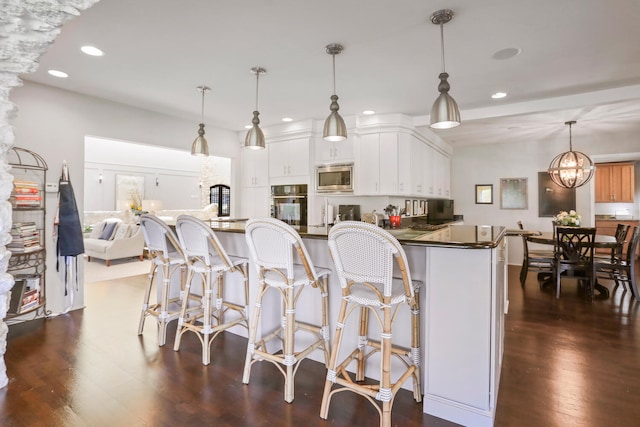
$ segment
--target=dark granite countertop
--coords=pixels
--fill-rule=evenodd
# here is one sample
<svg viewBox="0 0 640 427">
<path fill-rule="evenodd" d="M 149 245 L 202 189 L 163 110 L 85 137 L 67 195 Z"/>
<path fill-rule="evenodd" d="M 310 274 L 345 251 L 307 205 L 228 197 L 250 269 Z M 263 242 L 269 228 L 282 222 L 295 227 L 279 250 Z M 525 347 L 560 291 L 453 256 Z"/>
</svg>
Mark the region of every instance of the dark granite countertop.
<svg viewBox="0 0 640 427">
<path fill-rule="evenodd" d="M 418 230 L 409 228 L 393 229 L 386 229 L 402 244 L 423 246 L 454 247 L 472 249 L 484 249 L 496 247 L 506 234 L 506 227 L 501 226 L 471 225 L 449 225 L 433 231 Z M 217 232 L 225 232 L 244 233 L 246 221 L 227 222 L 223 221 L 211 220 L 211 228 Z M 305 227 L 301 227 L 297 230 L 302 238 L 327 239 L 327 234 L 316 232 L 311 232 Z"/>
</svg>

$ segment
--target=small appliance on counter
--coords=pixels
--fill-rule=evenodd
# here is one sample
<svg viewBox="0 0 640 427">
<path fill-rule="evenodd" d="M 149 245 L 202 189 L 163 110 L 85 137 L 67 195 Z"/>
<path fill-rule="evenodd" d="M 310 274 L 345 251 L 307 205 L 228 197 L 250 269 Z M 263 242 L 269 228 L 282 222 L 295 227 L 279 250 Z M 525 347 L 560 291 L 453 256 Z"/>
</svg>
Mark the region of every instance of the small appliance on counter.
<svg viewBox="0 0 640 427">
<path fill-rule="evenodd" d="M 361 221 L 360 210 L 360 205 L 338 205 L 338 212 L 341 221 Z"/>
</svg>

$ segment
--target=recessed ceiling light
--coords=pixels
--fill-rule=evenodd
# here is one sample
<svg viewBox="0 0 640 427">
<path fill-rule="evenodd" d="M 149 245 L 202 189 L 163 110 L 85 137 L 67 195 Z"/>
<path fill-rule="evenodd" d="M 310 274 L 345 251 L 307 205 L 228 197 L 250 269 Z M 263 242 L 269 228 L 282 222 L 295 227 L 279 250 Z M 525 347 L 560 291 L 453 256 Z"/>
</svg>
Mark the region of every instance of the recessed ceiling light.
<svg viewBox="0 0 640 427">
<path fill-rule="evenodd" d="M 520 54 L 522 49 L 518 48 L 510 47 L 512 48 L 506 48 L 498 51 L 493 54 L 492 57 L 497 60 L 504 60 L 512 58 Z"/>
<path fill-rule="evenodd" d="M 497 92 L 493 94 L 490 96 L 494 99 L 498 99 L 503 98 L 507 96 L 507 93 L 503 92 Z"/>
<path fill-rule="evenodd" d="M 375 111 L 373 110 L 366 110 L 362 111 L 362 114 L 365 115 L 374 115 L 375 113 Z"/>
<path fill-rule="evenodd" d="M 51 75 L 55 77 L 62 78 L 67 78 L 68 76 L 68 74 L 62 71 L 52 69 L 47 72 Z"/>
<path fill-rule="evenodd" d="M 292 122 L 293 120 L 294 119 L 289 117 L 285 117 L 281 119 L 284 122 Z"/>
<path fill-rule="evenodd" d="M 81 47 L 81 51 L 86 54 L 92 56 L 101 56 L 105 55 L 103 51 L 93 46 L 86 45 Z"/>
<path fill-rule="evenodd" d="M 245 125 L 244 128 L 246 129 L 250 129 L 254 126 L 251 124 L 247 124 L 249 125 Z"/>
</svg>

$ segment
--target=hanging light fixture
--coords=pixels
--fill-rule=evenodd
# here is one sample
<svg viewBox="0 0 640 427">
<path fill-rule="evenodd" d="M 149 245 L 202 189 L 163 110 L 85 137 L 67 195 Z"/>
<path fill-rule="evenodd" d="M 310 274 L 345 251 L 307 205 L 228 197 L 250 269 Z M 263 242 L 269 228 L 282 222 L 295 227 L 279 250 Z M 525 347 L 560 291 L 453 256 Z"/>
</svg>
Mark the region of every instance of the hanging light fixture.
<svg viewBox="0 0 640 427">
<path fill-rule="evenodd" d="M 345 123 L 343 119 L 338 112 L 339 108 L 338 102 L 338 96 L 336 95 L 335 72 L 335 55 L 339 54 L 343 51 L 343 46 L 339 44 L 331 44 L 326 46 L 326 53 L 332 55 L 333 61 L 333 94 L 330 99 L 331 99 L 330 110 L 332 111 L 325 121 L 323 132 L 323 139 L 327 141 L 344 141 L 347 137 L 347 131 Z"/>
<path fill-rule="evenodd" d="M 593 162 L 586 154 L 577 151 L 573 151 L 572 146 L 571 126 L 577 123 L 574 121 L 567 121 L 564 125 L 569 125 L 570 147 L 569 151 L 560 154 L 553 159 L 548 169 L 548 172 L 552 180 L 558 185 L 565 188 L 577 188 L 589 182 L 593 175 L 595 170 Z"/>
<path fill-rule="evenodd" d="M 439 75 L 440 82 L 438 86 L 439 95 L 432 107 L 430 115 L 430 127 L 437 129 L 448 129 L 461 125 L 460 112 L 457 103 L 449 94 L 450 86 L 447 80 L 449 76 L 445 69 L 444 39 L 443 30 L 443 25 L 449 22 L 453 17 L 453 11 L 448 9 L 442 9 L 433 13 L 430 18 L 433 24 L 440 25 L 441 39 L 442 71 Z"/>
<path fill-rule="evenodd" d="M 195 156 L 209 156 L 208 144 L 204 136 L 205 135 L 204 126 L 204 99 L 205 93 L 210 91 L 210 88 L 206 86 L 198 86 L 196 89 L 202 93 L 201 119 L 201 123 L 199 124 L 198 137 L 194 141 L 191 148 L 191 154 Z"/>
<path fill-rule="evenodd" d="M 253 125 L 247 133 L 245 139 L 245 147 L 252 149 L 265 149 L 265 138 L 263 132 L 259 126 L 260 121 L 258 117 L 259 116 L 258 105 L 258 97 L 259 75 L 266 73 L 266 69 L 259 67 L 253 67 L 250 71 L 256 75 L 256 106 L 253 115 L 252 123 Z"/>
</svg>

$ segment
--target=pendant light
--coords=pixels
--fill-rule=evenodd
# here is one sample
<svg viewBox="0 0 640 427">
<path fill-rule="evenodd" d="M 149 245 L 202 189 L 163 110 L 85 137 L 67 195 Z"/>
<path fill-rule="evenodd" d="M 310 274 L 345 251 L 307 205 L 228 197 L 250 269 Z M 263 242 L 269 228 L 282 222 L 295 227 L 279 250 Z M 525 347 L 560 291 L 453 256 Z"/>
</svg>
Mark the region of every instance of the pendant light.
<svg viewBox="0 0 640 427">
<path fill-rule="evenodd" d="M 191 148 L 191 154 L 195 156 L 209 156 L 208 144 L 204 136 L 205 135 L 204 124 L 204 101 L 205 93 L 210 91 L 210 88 L 206 86 L 198 86 L 196 89 L 202 93 L 201 119 L 201 123 L 199 124 L 198 137 L 194 141 Z"/>
<path fill-rule="evenodd" d="M 567 121 L 564 125 L 569 125 L 570 147 L 569 151 L 560 154 L 553 159 L 548 169 L 548 172 L 552 180 L 558 185 L 565 188 L 577 188 L 589 182 L 593 175 L 595 170 L 593 162 L 586 154 L 577 151 L 573 151 L 572 146 L 571 126 L 577 123 L 574 121 Z"/>
<path fill-rule="evenodd" d="M 333 61 L 333 94 L 330 99 L 331 99 L 330 110 L 332 111 L 325 121 L 323 132 L 323 139 L 327 141 L 344 141 L 347 137 L 347 131 L 345 123 L 343 119 L 338 112 L 339 108 L 338 102 L 338 96 L 336 95 L 335 72 L 335 55 L 339 54 L 343 51 L 343 46 L 339 44 L 330 44 L 325 47 L 326 53 L 332 55 Z"/>
<path fill-rule="evenodd" d="M 259 67 L 253 67 L 250 71 L 256 75 L 256 106 L 253 112 L 252 127 L 247 133 L 245 139 L 245 148 L 256 149 L 265 149 L 265 138 L 263 132 L 259 126 L 260 121 L 258 117 L 259 116 L 258 105 L 258 97 L 259 75 L 266 73 L 266 69 Z"/>
<path fill-rule="evenodd" d="M 450 86 L 447 80 L 449 76 L 445 69 L 444 39 L 443 30 L 443 25 L 448 22 L 453 18 L 453 11 L 446 9 L 435 11 L 431 16 L 431 20 L 433 24 L 440 25 L 441 38 L 442 72 L 439 76 L 440 82 L 438 86 L 439 95 L 432 107 L 430 115 L 430 127 L 437 129 L 447 129 L 459 126 L 461 122 L 459 109 L 457 103 L 449 94 Z"/>
</svg>

